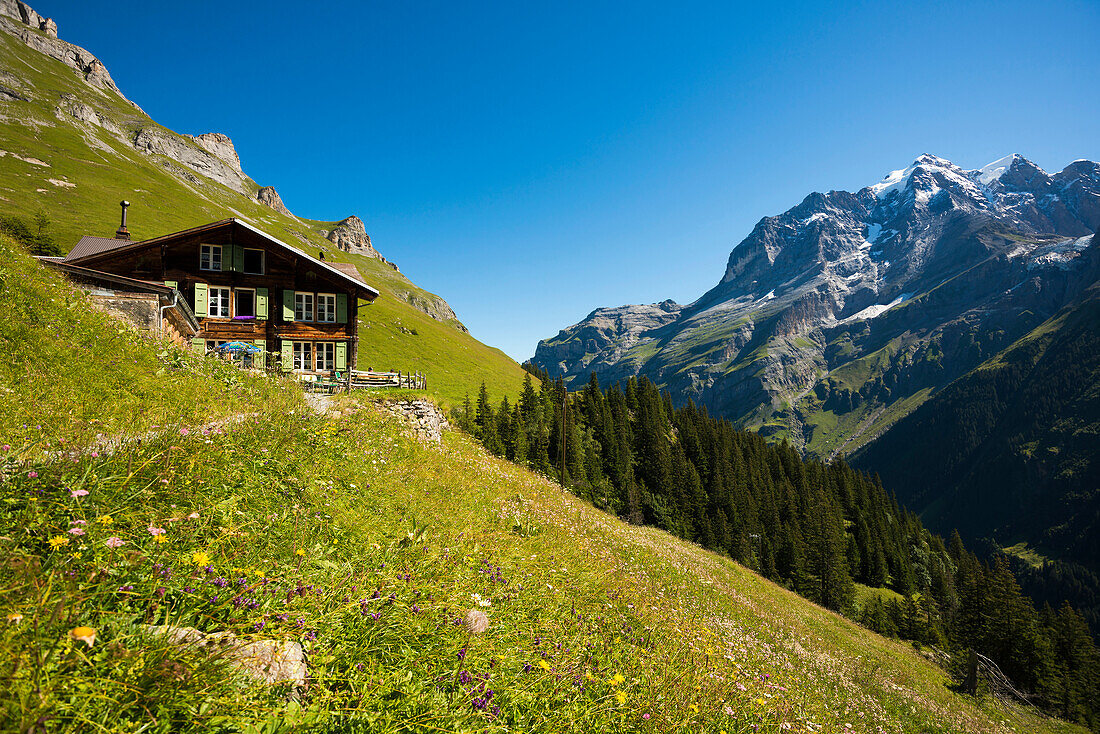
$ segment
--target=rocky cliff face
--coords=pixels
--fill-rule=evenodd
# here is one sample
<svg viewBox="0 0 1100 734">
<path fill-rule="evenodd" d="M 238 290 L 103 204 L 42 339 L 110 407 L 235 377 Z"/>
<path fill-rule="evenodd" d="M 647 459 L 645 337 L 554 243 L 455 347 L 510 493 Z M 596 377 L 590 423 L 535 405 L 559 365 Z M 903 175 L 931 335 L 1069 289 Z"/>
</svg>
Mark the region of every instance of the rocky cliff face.
<svg viewBox="0 0 1100 734">
<path fill-rule="evenodd" d="M 790 440 L 812 454 L 828 457 L 857 447 L 942 387 L 1055 312 L 1097 276 L 1082 254 L 1093 246 L 1091 234 L 1100 224 L 1100 165 L 1078 160 L 1052 176 L 1018 155 L 969 172 L 941 158 L 926 155 L 874 185 L 855 192 L 813 193 L 785 214 L 764 218 L 732 252 L 720 283 L 696 301 L 651 323 L 636 316 L 636 307 L 597 310 L 585 320 L 540 343 L 533 361 L 553 374 L 583 382 L 593 370 L 605 381 L 640 374 L 671 390 L 680 402 L 689 398 L 744 425 Z"/>
<path fill-rule="evenodd" d="M 293 216 L 286 206 L 285 206 L 275 188 L 270 186 L 266 186 L 259 189 L 257 195 L 257 200 L 275 210 L 288 216 Z"/>
<path fill-rule="evenodd" d="M 352 215 L 336 224 L 334 228 L 326 234 L 326 238 L 333 243 L 340 249 L 344 251 L 381 259 L 380 253 L 373 247 L 370 237 L 365 230 L 365 225 L 359 217 Z"/>
<path fill-rule="evenodd" d="M 200 135 L 190 136 L 183 136 L 190 139 L 223 162 L 236 172 L 243 175 L 240 160 L 232 141 L 228 136 L 220 133 L 205 133 Z"/>
</svg>

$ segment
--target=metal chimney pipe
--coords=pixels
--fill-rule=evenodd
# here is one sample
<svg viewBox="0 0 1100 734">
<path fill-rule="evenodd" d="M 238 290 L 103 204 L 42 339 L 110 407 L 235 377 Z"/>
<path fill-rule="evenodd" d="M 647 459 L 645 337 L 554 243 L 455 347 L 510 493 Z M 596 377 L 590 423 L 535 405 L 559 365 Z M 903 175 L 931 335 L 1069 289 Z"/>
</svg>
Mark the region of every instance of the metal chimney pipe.
<svg viewBox="0 0 1100 734">
<path fill-rule="evenodd" d="M 115 234 L 115 239 L 126 240 L 130 240 L 131 237 L 126 225 L 127 208 L 130 204 L 130 202 L 123 200 L 120 204 L 122 212 L 121 213 L 121 224 Z"/>
</svg>

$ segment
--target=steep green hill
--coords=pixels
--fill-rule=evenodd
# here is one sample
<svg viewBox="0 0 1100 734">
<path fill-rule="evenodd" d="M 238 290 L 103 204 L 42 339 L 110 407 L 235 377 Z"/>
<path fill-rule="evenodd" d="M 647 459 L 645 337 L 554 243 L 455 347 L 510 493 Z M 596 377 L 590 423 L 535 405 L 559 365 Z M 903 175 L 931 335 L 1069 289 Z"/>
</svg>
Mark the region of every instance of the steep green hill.
<svg viewBox="0 0 1100 734">
<path fill-rule="evenodd" d="M 227 217 L 238 217 L 314 255 L 323 251 L 329 260 L 354 262 L 366 280 L 383 294 L 375 305 L 361 310 L 360 363 L 382 369 L 418 370 L 428 375 L 429 390 L 447 403 L 459 403 L 467 392 L 475 396 L 482 379 L 494 391 L 516 394 L 525 374 L 507 355 L 470 337 L 459 323 L 427 317 L 422 306 L 442 299 L 419 288 L 386 262 L 341 251 L 319 233 L 333 225 L 285 215 L 255 200 L 260 186 L 246 177 L 230 178 L 237 191 L 175 160 L 191 157 L 201 165 L 223 165 L 195 142 L 162 127 L 116 92 L 89 83 L 72 67 L 32 49 L 8 32 L 16 22 L 0 17 L 0 85 L 13 94 L 0 93 L 0 215 L 17 215 L 28 221 L 39 212 L 47 215 L 51 235 L 66 252 L 82 234 L 110 236 L 118 225 L 118 201 L 131 200 L 128 225 L 135 238 L 153 237 Z M 138 147 L 153 139 L 155 149 L 171 150 L 175 158 Z"/>
<path fill-rule="evenodd" d="M 908 645 L 888 641 L 755 575 L 732 561 L 658 531 L 624 524 L 526 470 L 488 456 L 461 433 L 447 433 L 441 446 L 419 444 L 399 420 L 381 417 L 370 403 L 337 397 L 324 416 L 302 409 L 300 393 L 288 383 L 212 380 L 221 363 L 212 357 L 183 366 L 178 377 L 142 381 L 142 404 L 152 415 L 177 403 L 181 386 L 255 414 L 234 426 L 187 426 L 193 415 L 172 415 L 149 435 L 111 451 L 83 450 L 30 457 L 21 426 L 27 413 L 0 413 L 0 435 L 23 437 L 0 457 L 5 479 L 0 485 L 0 679 L 0 730 L 24 732 L 40 722 L 52 731 L 336 731 L 945 732 L 1081 731 L 1014 706 L 952 692 L 948 675 Z M 51 394 L 49 366 L 64 364 L 97 395 L 95 419 L 114 426 L 134 416 L 127 399 L 137 372 L 129 363 L 172 352 L 155 343 L 120 345 L 112 321 L 57 318 L 57 299 L 77 304 L 81 297 L 6 243 L 0 267 L 20 277 L 5 278 L 0 303 L 11 316 L 5 337 L 35 331 L 38 348 L 19 351 L 10 372 L 1 373 L 7 404 L 29 404 Z M 235 669 L 233 648 L 171 643 L 154 629 L 161 624 L 234 634 L 240 643 L 299 640 L 308 652 L 309 684 L 288 702 L 288 685 L 266 687 Z"/>
<path fill-rule="evenodd" d="M 878 472 L 903 502 L 937 530 L 946 533 L 956 526 L 966 538 L 991 538 L 1004 547 L 1026 541 L 1045 556 L 1082 562 L 1097 570 L 1100 566 L 1100 415 L 1100 284 L 1096 284 L 1078 301 L 986 363 L 943 390 L 862 451 L 855 459 L 857 466 Z"/>
</svg>

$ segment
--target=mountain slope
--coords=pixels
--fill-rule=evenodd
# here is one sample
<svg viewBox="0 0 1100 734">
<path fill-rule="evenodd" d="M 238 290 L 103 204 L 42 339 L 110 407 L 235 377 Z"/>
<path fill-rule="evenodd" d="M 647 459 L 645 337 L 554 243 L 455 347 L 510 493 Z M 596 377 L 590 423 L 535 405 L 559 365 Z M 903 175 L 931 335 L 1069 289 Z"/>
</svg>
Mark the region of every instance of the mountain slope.
<svg viewBox="0 0 1100 734">
<path fill-rule="evenodd" d="M 237 732 L 242 731 L 625 731 L 1080 732 L 1084 730 L 1022 708 L 953 692 L 946 674 L 910 646 L 886 640 L 765 580 L 729 560 L 652 529 L 627 526 L 530 472 L 488 456 L 461 433 L 447 432 L 441 446 L 419 444 L 403 424 L 352 398 L 335 397 L 324 416 L 303 409 L 300 389 L 286 381 L 250 376 L 242 387 L 203 378 L 202 368 L 228 369 L 216 360 L 196 360 L 205 364 L 174 379 L 141 384 L 148 414 L 166 419 L 157 434 L 100 455 L 84 449 L 27 458 L 26 414 L 0 412 L 0 437 L 13 437 L 14 450 L 3 449 L 1 563 L 0 638 L 0 731 L 25 731 L 46 720 L 51 731 Z M 141 342 L 119 351 L 116 324 L 94 315 L 79 322 L 58 317 L 55 300 L 81 302 L 82 296 L 0 237 L 0 270 L 12 274 L 0 296 L 11 308 L 5 334 L 34 331 L 40 348 L 15 352 L 10 371 L 0 370 L 6 406 L 27 406 L 50 392 L 50 366 L 75 364 L 98 398 L 90 407 L 105 425 L 118 426 L 131 419 L 132 360 L 157 361 Z M 156 630 L 161 624 L 232 635 L 244 644 L 300 643 L 308 652 L 309 682 L 299 700 L 289 700 L 290 684 L 268 687 L 243 674 L 229 653 L 172 643 Z M 179 387 L 193 382 L 204 400 L 227 398 L 254 415 L 234 428 L 184 431 L 193 415 L 180 412 Z M 486 614 L 487 626 L 476 632 L 462 621 L 470 611 Z M 71 436 L 64 421 L 50 424 L 50 441 Z"/>
<path fill-rule="evenodd" d="M 243 173 L 230 139 L 219 135 L 181 136 L 158 125 L 119 92 L 102 64 L 92 54 L 17 20 L 22 2 L 0 2 L 0 214 L 30 218 L 41 212 L 47 216 L 54 239 L 66 250 L 83 234 L 110 236 L 118 225 L 118 200 L 131 200 L 128 224 L 135 238 L 152 237 L 228 217 L 238 217 L 291 244 L 334 261 L 354 262 L 366 281 L 383 293 L 377 305 L 361 310 L 360 364 L 427 373 L 431 390 L 450 403 L 460 402 L 466 393 L 475 394 L 482 379 L 495 391 L 517 395 L 525 372 L 505 354 L 470 337 L 442 298 L 417 287 L 390 263 L 368 255 L 373 249 L 340 246 L 322 235 L 341 224 L 301 219 L 287 212 L 272 190 L 260 186 Z"/>
<path fill-rule="evenodd" d="M 965 539 L 987 538 L 1004 547 L 1024 542 L 1047 558 L 1077 561 L 1095 572 L 1100 570 L 1100 281 L 1091 286 L 1080 299 L 993 358 L 944 389 L 852 458 L 857 467 L 878 472 L 906 506 L 920 513 L 925 523 L 944 535 L 957 527 Z"/>
<path fill-rule="evenodd" d="M 942 388 L 1053 315 L 1097 277 L 1095 260 L 1081 255 L 1093 247 L 1092 233 L 1100 224 L 1100 165 L 1080 160 L 1051 176 L 1020 156 L 1013 156 L 968 172 L 941 158 L 927 155 L 859 192 L 814 193 L 783 215 L 764 218 L 732 252 L 722 281 L 692 304 L 599 309 L 583 321 L 540 343 L 532 361 L 552 374 L 583 381 L 593 371 L 605 382 L 643 374 L 681 400 L 692 399 L 716 413 L 776 438 L 786 438 L 809 455 L 826 458 L 854 450 Z"/>
</svg>

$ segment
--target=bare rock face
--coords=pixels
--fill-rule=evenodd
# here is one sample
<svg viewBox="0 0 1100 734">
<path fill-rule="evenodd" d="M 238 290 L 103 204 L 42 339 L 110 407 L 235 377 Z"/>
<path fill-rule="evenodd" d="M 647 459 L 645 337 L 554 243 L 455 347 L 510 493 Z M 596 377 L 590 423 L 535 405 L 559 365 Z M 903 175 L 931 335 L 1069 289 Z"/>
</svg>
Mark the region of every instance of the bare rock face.
<svg viewBox="0 0 1100 734">
<path fill-rule="evenodd" d="M 274 187 L 268 186 L 260 188 L 257 194 L 257 200 L 262 203 L 279 212 L 288 216 L 294 216 L 284 204 Z"/>
<path fill-rule="evenodd" d="M 42 31 L 48 36 L 56 39 L 58 36 L 56 23 L 50 18 L 45 18 L 24 3 L 18 0 L 0 0 L 0 14 L 17 20 L 28 26 Z"/>
<path fill-rule="evenodd" d="M 228 136 L 220 133 L 207 133 L 193 136 L 183 136 L 189 138 L 225 163 L 238 173 L 243 174 L 239 158 L 232 141 Z"/>
<path fill-rule="evenodd" d="M 117 136 L 123 136 L 120 128 L 108 119 L 99 115 L 94 108 L 78 99 L 74 94 L 63 94 L 58 105 L 55 109 L 55 115 L 62 120 L 66 115 L 85 124 L 103 128 Z"/>
<path fill-rule="evenodd" d="M 454 311 L 443 298 L 433 294 L 424 295 L 407 291 L 397 290 L 393 295 L 404 300 L 418 310 L 428 315 L 435 320 L 450 323 L 464 333 L 468 333 L 468 329 L 458 319 Z"/>
<path fill-rule="evenodd" d="M 52 20 L 43 18 L 20 1 L 0 0 L 0 30 L 6 31 L 36 51 L 62 62 L 79 72 L 87 83 L 93 87 L 112 91 L 123 96 L 102 62 L 87 50 L 70 43 L 61 40 L 56 37 L 56 25 Z"/>
<path fill-rule="evenodd" d="M 242 194 L 246 192 L 242 174 L 205 149 L 189 144 L 181 137 L 159 128 L 150 126 L 140 129 L 134 136 L 132 143 L 135 148 L 148 154 L 157 154 L 165 156 L 210 179 Z"/>
<path fill-rule="evenodd" d="M 325 237 L 342 250 L 353 253 L 366 255 L 378 259 L 383 259 L 380 253 L 373 247 L 370 237 L 365 230 L 365 225 L 359 217 L 352 215 L 338 223 Z"/>
</svg>

